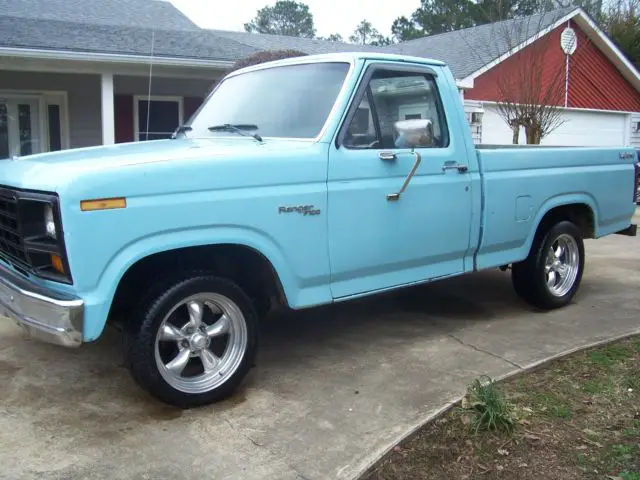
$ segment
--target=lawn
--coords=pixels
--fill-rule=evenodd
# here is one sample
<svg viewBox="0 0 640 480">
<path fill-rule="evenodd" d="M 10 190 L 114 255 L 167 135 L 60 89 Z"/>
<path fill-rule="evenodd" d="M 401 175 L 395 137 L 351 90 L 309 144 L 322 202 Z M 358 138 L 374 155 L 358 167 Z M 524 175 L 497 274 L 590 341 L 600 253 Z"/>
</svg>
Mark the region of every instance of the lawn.
<svg viewBox="0 0 640 480">
<path fill-rule="evenodd" d="M 379 462 L 363 476 L 361 480 L 422 479 L 581 479 L 640 480 L 640 337 L 636 336 L 619 342 L 581 352 L 555 361 L 533 371 L 499 383 L 480 378 L 471 386 L 464 400 L 395 447 Z"/>
</svg>

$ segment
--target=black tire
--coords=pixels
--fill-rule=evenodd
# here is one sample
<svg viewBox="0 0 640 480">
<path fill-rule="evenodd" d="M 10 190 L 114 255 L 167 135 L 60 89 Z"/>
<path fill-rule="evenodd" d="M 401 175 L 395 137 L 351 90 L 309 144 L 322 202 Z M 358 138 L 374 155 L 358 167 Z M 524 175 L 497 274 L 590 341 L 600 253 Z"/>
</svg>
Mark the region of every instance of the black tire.
<svg viewBox="0 0 640 480">
<path fill-rule="evenodd" d="M 172 282 L 164 281 L 152 287 L 142 301 L 133 318 L 128 321 L 124 333 L 124 354 L 125 362 L 135 382 L 153 396 L 165 403 L 181 408 L 188 408 L 206 405 L 226 399 L 233 394 L 253 365 L 258 347 L 258 316 L 250 299 L 236 284 L 227 279 L 199 273 L 192 277 L 179 276 Z M 246 345 L 238 365 L 225 382 L 213 389 L 200 393 L 188 393 L 173 387 L 163 378 L 156 361 L 156 338 L 161 324 L 170 311 L 183 300 L 202 293 L 214 293 L 225 297 L 235 304 L 242 314 L 246 331 Z"/>
<path fill-rule="evenodd" d="M 570 221 L 561 221 L 536 236 L 529 255 L 524 261 L 512 264 L 512 283 L 517 294 L 528 303 L 537 308 L 544 310 L 549 310 L 563 307 L 570 303 L 578 290 L 583 274 L 585 261 L 584 244 L 580 229 Z M 571 286 L 563 295 L 554 295 L 547 285 L 545 267 L 547 254 L 557 239 L 565 234 L 573 239 L 577 247 L 578 258 L 577 273 Z"/>
</svg>

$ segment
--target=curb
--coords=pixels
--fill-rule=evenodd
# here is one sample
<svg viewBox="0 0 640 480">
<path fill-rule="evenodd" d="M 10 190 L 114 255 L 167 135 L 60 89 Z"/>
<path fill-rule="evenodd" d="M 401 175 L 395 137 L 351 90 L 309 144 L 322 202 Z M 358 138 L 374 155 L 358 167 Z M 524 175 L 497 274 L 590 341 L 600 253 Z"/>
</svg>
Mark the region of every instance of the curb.
<svg viewBox="0 0 640 480">
<path fill-rule="evenodd" d="M 492 379 L 495 382 L 500 382 L 518 375 L 531 372 L 549 363 L 577 352 L 613 343 L 636 335 L 640 335 L 640 327 L 632 331 L 572 348 L 531 363 L 502 375 Z M 442 415 L 447 412 L 463 399 L 464 394 L 448 402 L 444 406 L 429 414 L 416 425 L 412 426 L 400 436 L 384 447 L 378 450 L 373 460 L 367 460 L 365 466 L 349 478 L 349 480 L 358 480 L 372 467 L 396 446 L 424 426 L 430 423 Z"/>
</svg>

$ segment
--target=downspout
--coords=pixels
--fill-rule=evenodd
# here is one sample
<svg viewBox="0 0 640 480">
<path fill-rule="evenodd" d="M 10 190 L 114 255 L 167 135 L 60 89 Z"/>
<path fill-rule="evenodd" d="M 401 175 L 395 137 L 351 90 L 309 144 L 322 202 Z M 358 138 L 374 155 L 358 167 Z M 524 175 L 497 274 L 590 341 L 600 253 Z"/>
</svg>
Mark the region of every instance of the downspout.
<svg viewBox="0 0 640 480">
<path fill-rule="evenodd" d="M 569 59 L 570 55 L 567 53 L 565 53 L 565 103 L 564 105 L 566 109 L 568 106 L 568 99 L 569 77 Z M 567 20 L 567 28 L 571 27 L 570 26 L 570 20 Z"/>
</svg>

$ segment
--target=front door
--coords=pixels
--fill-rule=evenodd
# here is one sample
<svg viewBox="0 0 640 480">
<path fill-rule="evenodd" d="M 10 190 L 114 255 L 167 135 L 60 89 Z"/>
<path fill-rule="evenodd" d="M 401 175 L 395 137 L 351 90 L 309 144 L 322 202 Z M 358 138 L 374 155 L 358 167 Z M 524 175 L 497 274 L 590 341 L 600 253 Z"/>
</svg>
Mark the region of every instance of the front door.
<svg viewBox="0 0 640 480">
<path fill-rule="evenodd" d="M 465 254 L 469 247 L 471 216 L 470 174 L 465 170 L 466 150 L 457 135 L 450 135 L 445 111 L 455 111 L 450 96 L 441 97 L 439 90 L 448 90 L 449 86 L 427 68 L 399 68 L 393 65 L 371 63 L 368 68 L 337 140 L 330 150 L 328 182 L 328 225 L 332 291 L 333 298 L 341 298 L 390 288 L 463 272 Z M 398 135 L 397 120 L 430 119 L 434 134 L 422 137 L 415 151 L 420 154 L 421 163 L 403 143 L 403 137 Z"/>
<path fill-rule="evenodd" d="M 15 155 L 22 156 L 44 151 L 39 112 L 39 100 L 32 98 L 0 98 L 0 159 L 11 157 Z"/>
</svg>

